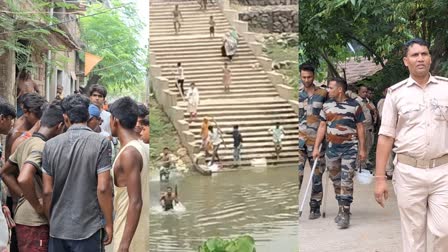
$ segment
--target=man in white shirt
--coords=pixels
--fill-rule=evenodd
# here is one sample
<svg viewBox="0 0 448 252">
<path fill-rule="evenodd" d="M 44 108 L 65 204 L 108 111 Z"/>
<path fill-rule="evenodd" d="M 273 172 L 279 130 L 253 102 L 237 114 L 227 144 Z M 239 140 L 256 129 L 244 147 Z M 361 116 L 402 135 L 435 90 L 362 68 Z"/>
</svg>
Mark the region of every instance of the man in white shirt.
<svg viewBox="0 0 448 252">
<path fill-rule="evenodd" d="M 279 155 L 281 151 L 282 147 L 282 139 L 285 134 L 285 133 L 282 126 L 281 127 L 279 122 L 276 122 L 276 126 L 273 127 L 269 129 L 269 131 L 272 135 L 273 137 L 274 147 L 276 155 L 277 160 L 279 159 Z"/>
<path fill-rule="evenodd" d="M 194 82 L 192 82 L 190 87 L 187 92 L 186 98 L 188 102 L 188 110 L 190 114 L 190 118 L 189 122 L 191 123 L 192 121 L 196 119 L 197 114 L 197 110 L 199 103 L 200 99 L 199 96 L 199 92 Z"/>
<path fill-rule="evenodd" d="M 218 151 L 221 143 L 223 142 L 222 139 L 221 133 L 222 133 L 219 128 L 211 126 L 209 126 L 209 132 L 213 132 L 212 133 L 210 137 L 210 140 L 213 146 L 213 150 L 211 164 L 212 166 L 215 161 L 215 160 L 220 161 L 220 159 L 218 155 Z"/>
</svg>

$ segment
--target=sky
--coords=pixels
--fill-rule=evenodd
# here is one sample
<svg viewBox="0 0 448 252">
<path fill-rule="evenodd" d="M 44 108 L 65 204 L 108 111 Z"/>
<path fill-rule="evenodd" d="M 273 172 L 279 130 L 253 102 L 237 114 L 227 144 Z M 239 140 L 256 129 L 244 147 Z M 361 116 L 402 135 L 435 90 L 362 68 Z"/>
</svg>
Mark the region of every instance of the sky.
<svg viewBox="0 0 448 252">
<path fill-rule="evenodd" d="M 136 3 L 137 10 L 140 20 L 145 24 L 145 28 L 143 30 L 140 34 L 140 38 L 139 39 L 140 43 L 143 47 L 147 46 L 148 42 L 149 30 L 149 0 L 123 0 L 122 3 L 126 3 L 131 2 Z"/>
<path fill-rule="evenodd" d="M 140 40 L 142 44 L 146 46 L 148 44 L 149 28 L 149 0 L 132 0 L 133 2 L 137 2 L 137 6 L 138 12 L 139 15 L 141 20 L 146 26 L 144 30 L 141 34 L 141 36 Z"/>
</svg>

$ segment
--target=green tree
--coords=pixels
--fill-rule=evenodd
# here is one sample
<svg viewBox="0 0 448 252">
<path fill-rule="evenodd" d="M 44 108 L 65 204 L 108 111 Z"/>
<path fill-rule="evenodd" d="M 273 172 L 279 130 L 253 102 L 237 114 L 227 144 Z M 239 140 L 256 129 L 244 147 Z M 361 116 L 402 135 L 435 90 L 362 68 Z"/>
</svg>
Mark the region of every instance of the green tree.
<svg viewBox="0 0 448 252">
<path fill-rule="evenodd" d="M 50 37 L 52 33 L 64 36 L 64 32 L 57 27 L 61 21 L 49 13 L 50 8 L 61 8 L 70 9 L 77 8 L 73 5 L 64 3 L 52 3 L 48 1 L 40 0 L 31 0 L 26 2 L 20 1 L 7 0 L 0 3 L 0 7 L 3 13 L 0 16 L 0 55 L 9 52 L 13 52 L 16 56 L 17 77 L 23 71 L 35 73 L 37 64 L 42 62 L 32 62 L 31 55 L 41 55 L 50 50 L 57 51 L 66 49 L 59 45 L 54 45 L 51 41 Z M 51 65 L 61 63 L 54 60 L 48 62 L 44 56 L 45 63 Z"/>
<path fill-rule="evenodd" d="M 300 24 L 299 32 L 301 56 L 301 61 L 309 61 L 316 65 L 320 65 L 323 62 L 327 63 L 330 75 L 339 75 L 336 70 L 335 64 L 345 60 L 349 55 L 347 48 L 347 43 L 353 43 L 362 47 L 361 54 L 371 59 L 383 66 L 383 70 L 378 73 L 374 81 L 385 86 L 384 81 L 390 86 L 390 81 L 405 78 L 406 72 L 401 62 L 402 55 L 401 49 L 404 42 L 414 37 L 419 37 L 428 41 L 431 45 L 431 51 L 433 59 L 433 74 L 448 74 L 447 35 L 446 31 L 448 27 L 448 2 L 444 0 L 421 0 L 417 1 L 395 0 L 385 0 L 381 1 L 369 0 L 321 0 L 315 1 L 305 0 L 300 2 L 299 20 Z M 380 76 L 387 72 L 388 76 Z"/>
<path fill-rule="evenodd" d="M 99 83 L 107 86 L 109 90 L 118 92 L 144 82 L 146 53 L 139 43 L 138 36 L 144 24 L 139 20 L 134 4 L 124 4 L 118 1 L 113 1 L 114 9 L 107 9 L 101 4 L 94 4 L 88 7 L 87 11 L 87 15 L 91 15 L 97 13 L 101 14 L 86 17 L 80 20 L 81 28 L 81 37 L 85 44 L 85 50 L 96 55 L 103 57 L 103 59 L 94 69 L 89 75 L 88 86 L 92 84 Z"/>
</svg>

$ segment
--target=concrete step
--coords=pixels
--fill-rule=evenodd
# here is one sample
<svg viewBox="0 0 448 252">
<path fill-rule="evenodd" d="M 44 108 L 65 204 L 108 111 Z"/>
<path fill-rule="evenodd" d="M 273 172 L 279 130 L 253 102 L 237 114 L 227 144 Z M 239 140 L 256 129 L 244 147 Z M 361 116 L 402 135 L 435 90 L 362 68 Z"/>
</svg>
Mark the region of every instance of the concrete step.
<svg viewBox="0 0 448 252">
<path fill-rule="evenodd" d="M 223 73 L 223 65 L 210 65 L 202 67 L 196 67 L 188 65 L 187 66 L 183 66 L 184 72 L 193 73 L 193 74 L 198 73 L 200 73 L 221 74 Z M 232 71 L 232 73 L 238 73 L 259 71 L 260 72 L 264 73 L 266 72 L 259 68 L 254 68 L 257 66 L 249 65 L 233 65 L 233 63 L 230 67 Z M 162 75 L 172 75 L 176 73 L 176 69 L 175 66 L 162 66 Z"/>
<path fill-rule="evenodd" d="M 266 92 L 246 93 L 248 92 L 242 93 L 232 93 L 232 89 L 230 92 L 231 93 L 212 95 L 206 95 L 208 96 L 203 95 L 203 99 L 232 99 L 251 98 L 256 98 L 271 97 L 275 97 L 279 95 L 276 93 L 270 92 Z"/>
<path fill-rule="evenodd" d="M 274 145 L 272 141 L 272 136 L 260 137 L 246 137 L 248 136 L 242 134 L 244 143 L 243 144 L 245 148 L 259 147 L 262 146 L 274 147 Z M 282 145 L 285 146 L 293 145 L 296 151 L 297 147 L 298 149 L 297 142 L 297 135 L 295 134 L 290 134 L 292 135 L 287 135 L 283 138 Z M 195 139 L 194 143 L 199 146 L 201 145 L 202 141 L 200 135 L 198 135 Z M 227 136 L 223 138 L 227 145 L 230 143 L 233 144 L 233 138 L 231 137 L 227 137 Z"/>
<path fill-rule="evenodd" d="M 202 72 L 191 72 L 184 69 L 184 75 L 185 79 L 190 79 L 190 80 L 194 79 L 196 80 L 205 79 L 205 81 L 222 79 L 223 71 L 218 70 Z M 259 70 L 245 71 L 234 71 L 231 68 L 232 74 L 232 80 L 244 80 L 242 79 L 249 80 L 268 80 L 267 74 L 263 71 Z M 161 76 L 163 76 L 171 81 L 175 81 L 175 71 L 171 72 L 168 71 Z M 210 77 L 214 77 L 211 80 Z"/>
<path fill-rule="evenodd" d="M 247 112 L 250 113 L 254 112 L 255 113 L 267 111 L 275 111 L 292 110 L 291 105 L 286 102 L 269 103 L 263 104 L 256 104 L 258 103 L 250 104 L 225 104 L 221 105 L 217 104 L 203 104 L 203 101 L 201 101 L 201 105 L 198 108 L 198 118 L 202 120 L 202 114 L 219 112 L 224 110 L 229 113 L 234 113 L 238 112 L 245 113 Z M 184 104 L 178 104 L 179 107 L 186 109 L 187 107 L 186 103 Z"/>
<path fill-rule="evenodd" d="M 220 9 L 216 6 L 207 6 L 207 10 L 201 10 L 200 11 L 198 3 L 196 6 L 192 5 L 188 5 L 180 4 L 178 8 L 178 9 L 184 17 L 188 15 L 199 13 L 203 14 L 204 15 L 210 14 L 223 15 L 223 14 Z M 175 6 L 173 5 L 169 5 L 161 7 L 157 6 L 158 7 L 151 6 L 150 9 L 150 18 L 160 18 L 167 17 L 172 18 L 173 16 L 172 12 L 174 11 Z M 167 15 L 165 14 L 169 14 L 169 16 Z"/>
<path fill-rule="evenodd" d="M 205 98 L 211 95 L 221 95 L 236 94 L 245 93 L 249 94 L 254 93 L 265 93 L 270 92 L 274 93 L 271 95 L 276 95 L 275 92 L 276 92 L 275 88 L 271 87 L 265 88 L 260 88 L 244 89 L 240 89 L 236 87 L 230 86 L 230 92 L 228 93 L 224 93 L 224 88 L 222 85 L 221 88 L 217 88 L 212 90 L 200 90 L 200 93 L 201 97 Z M 178 91 L 178 89 L 173 87 L 169 89 L 174 92 Z"/>
<path fill-rule="evenodd" d="M 252 114 L 259 115 L 270 115 L 274 114 L 276 115 L 278 114 L 291 113 L 297 116 L 293 111 L 291 108 L 269 109 L 259 109 L 255 107 L 256 108 L 248 109 L 239 109 L 238 111 L 232 110 L 226 110 L 218 109 L 211 111 L 205 111 L 200 109 L 200 106 L 197 114 L 198 118 L 203 118 L 204 116 L 213 117 L 214 117 L 219 120 L 221 115 L 222 116 L 232 115 L 237 116 L 241 116 L 254 115 Z M 187 113 L 184 113 L 185 118 L 189 118 L 189 113 L 185 112 Z"/>
<path fill-rule="evenodd" d="M 156 36 L 154 35 L 164 36 L 169 35 L 167 36 L 194 35 L 201 34 L 205 34 L 209 35 L 210 34 L 208 26 L 193 28 L 195 27 L 188 28 L 182 26 L 179 31 L 178 29 L 178 34 L 175 34 L 174 26 L 170 27 L 167 27 L 159 29 L 151 29 L 150 32 L 150 36 Z M 229 29 L 229 27 L 215 27 L 215 36 L 217 36 L 217 34 L 225 34 Z"/>
<path fill-rule="evenodd" d="M 167 65 L 177 65 L 178 61 L 182 63 L 182 65 L 199 63 L 200 64 L 212 64 L 224 66 L 224 62 L 228 62 L 228 58 L 222 56 L 218 52 L 216 55 L 211 55 L 204 60 L 204 58 L 196 58 L 184 57 L 168 58 L 168 59 L 157 57 L 157 63 L 158 65 L 162 64 Z M 232 67 L 233 63 L 242 61 L 248 64 L 253 64 L 258 62 L 254 55 L 246 54 L 240 55 L 237 51 L 230 64 Z"/>
<path fill-rule="evenodd" d="M 259 62 L 255 60 L 239 61 L 233 61 L 229 64 L 228 60 L 227 60 L 222 57 L 221 62 L 211 62 L 205 61 L 199 62 L 191 62 L 187 64 L 181 62 L 185 72 L 190 71 L 199 71 L 203 70 L 202 72 L 215 69 L 222 69 L 224 62 L 227 62 L 232 70 L 235 69 L 252 69 L 253 64 Z M 158 59 L 157 65 L 161 66 L 162 70 L 174 73 L 176 72 L 177 63 L 167 63 L 159 62 L 164 59 Z"/>
<path fill-rule="evenodd" d="M 264 97 L 266 98 L 243 99 L 223 100 L 219 99 L 211 100 L 207 100 L 201 99 L 201 107 L 220 107 L 224 108 L 227 106 L 232 107 L 230 106 L 251 105 L 257 105 L 278 104 L 288 104 L 288 102 L 281 98 L 277 97 L 273 98 L 269 97 Z M 182 107 L 187 107 L 187 102 L 181 102 L 176 105 Z"/>
<path fill-rule="evenodd" d="M 236 92 L 237 90 L 240 92 L 246 91 L 247 92 L 252 90 L 253 89 L 271 89 L 273 88 L 272 84 L 268 83 L 269 84 L 243 85 L 236 85 L 232 84 L 231 86 L 232 90 Z M 211 91 L 216 91 L 223 92 L 224 88 L 222 83 L 220 83 L 216 85 L 210 85 L 206 86 L 196 85 L 198 88 L 201 95 Z M 173 83 L 171 86 L 170 84 L 170 90 L 174 92 L 178 91 L 177 90 L 177 89 Z M 275 92 L 275 90 L 272 91 Z"/>
<path fill-rule="evenodd" d="M 210 46 L 221 46 L 223 42 L 221 37 L 217 37 L 211 38 L 207 37 L 207 39 L 203 39 L 206 37 L 183 38 L 173 39 L 169 41 L 169 43 L 158 40 L 150 40 L 150 50 L 157 50 L 163 48 L 184 48 L 197 47 L 202 48 Z M 248 43 L 243 40 L 238 40 L 238 48 L 241 48 L 243 46 L 248 46 Z"/>
<path fill-rule="evenodd" d="M 163 53 L 165 57 L 164 58 L 182 57 L 184 58 L 188 57 L 195 58 L 201 57 L 203 59 L 208 57 L 209 56 L 213 56 L 220 55 L 221 57 L 221 53 L 220 46 L 212 46 L 214 47 L 196 48 L 192 48 L 191 50 L 185 51 L 185 48 L 172 48 L 172 50 L 166 49 L 164 51 L 156 49 L 157 50 L 151 50 L 157 54 L 162 53 Z M 239 55 L 249 55 L 253 53 L 249 47 L 245 47 L 243 48 L 238 48 L 238 50 L 237 51 Z"/>
<path fill-rule="evenodd" d="M 245 83 L 247 82 L 243 80 L 241 81 L 233 81 L 231 85 L 231 88 L 243 89 L 247 89 L 249 90 L 253 88 L 270 88 L 274 86 L 271 84 L 266 80 L 258 80 L 255 82 L 249 83 Z M 208 82 L 202 81 L 195 81 L 195 83 L 198 88 L 200 93 L 204 91 L 211 90 L 222 90 L 223 88 L 223 84 L 222 80 L 217 79 L 219 80 L 217 80 L 213 82 L 206 81 Z M 173 78 L 171 81 L 170 79 L 169 86 L 170 90 L 178 91 L 177 90 L 176 83 Z M 191 82 L 194 82 L 194 80 L 186 80 L 184 84 L 184 88 L 187 89 L 190 85 Z"/>
<path fill-rule="evenodd" d="M 268 120 L 280 120 L 289 119 L 294 119 L 298 124 L 298 118 L 296 114 L 292 113 L 270 114 L 266 114 L 262 113 L 264 114 L 243 115 L 238 115 L 236 114 L 228 116 L 226 115 L 222 115 L 214 117 L 216 121 L 220 124 L 220 122 L 227 121 L 232 121 L 236 122 L 240 121 L 251 122 L 249 121 Z"/>
<path fill-rule="evenodd" d="M 232 71 L 232 83 L 230 87 L 230 93 L 223 93 L 222 72 L 223 63 L 228 61 L 226 57 L 221 56 L 222 35 L 231 27 L 220 9 L 216 7 L 206 11 L 200 11 L 197 2 L 193 1 L 179 3 L 179 8 L 185 20 L 181 22 L 182 26 L 179 35 L 174 35 L 172 12 L 175 4 L 171 2 L 151 6 L 150 15 L 150 50 L 155 53 L 158 65 L 162 66 L 162 76 L 169 80 L 169 89 L 177 94 L 174 74 L 177 62 L 181 62 L 185 72 L 185 89 L 193 80 L 197 84 L 201 98 L 201 104 L 198 111 L 199 119 L 189 125 L 189 131 L 195 135 L 194 140 L 191 144 L 200 145 L 200 128 L 203 116 L 211 116 L 216 119 L 221 130 L 225 132 L 231 132 L 234 125 L 238 124 L 244 140 L 242 154 L 242 166 L 249 166 L 251 159 L 263 157 L 267 159 L 269 164 L 292 165 L 296 166 L 298 161 L 298 154 L 297 135 L 298 129 L 297 116 L 289 103 L 280 97 L 265 71 L 261 67 L 253 68 L 254 64 L 258 62 L 249 45 L 240 37 L 237 53 L 230 64 Z M 272 138 L 268 131 L 279 120 L 285 131 L 283 142 L 283 150 L 278 161 L 274 156 L 274 146 Z M 233 165 L 233 140 L 231 135 L 224 134 L 223 137 L 227 145 L 225 149 L 222 144 L 219 153 L 224 166 Z M 209 38 L 209 15 L 213 15 L 216 23 L 215 30 L 215 38 Z M 186 102 L 178 95 L 178 106 L 184 109 L 184 120 L 188 120 L 189 116 L 186 110 Z"/>
<path fill-rule="evenodd" d="M 264 134 L 268 131 L 268 129 L 275 125 L 276 121 L 271 121 L 267 122 L 262 120 L 261 122 L 248 124 L 243 122 L 227 122 L 225 123 L 221 122 L 217 124 L 223 132 L 229 132 L 233 130 L 233 125 L 239 125 L 239 129 L 242 134 L 247 134 L 251 133 Z M 298 134 L 298 121 L 297 119 L 293 120 L 289 120 L 288 122 L 281 121 L 281 125 L 287 133 L 291 134 L 290 131 L 297 132 L 293 134 Z M 194 134 L 200 134 L 201 127 L 201 123 L 192 123 L 189 130 Z"/>
<path fill-rule="evenodd" d="M 271 127 L 275 125 L 279 120 L 268 118 L 269 119 L 256 120 L 226 121 L 219 121 L 218 123 L 219 127 L 221 127 L 223 131 L 231 131 L 234 125 L 238 125 L 242 128 L 249 128 L 257 126 L 261 126 L 258 130 L 266 131 Z M 286 125 L 290 123 L 295 125 L 297 128 L 298 121 L 297 117 L 293 117 L 295 118 L 291 118 L 285 119 L 280 121 L 282 125 Z M 201 124 L 201 123 L 197 122 L 199 123 L 192 122 L 194 123 L 190 124 L 190 128 L 192 128 L 196 127 L 200 128 Z"/>
<path fill-rule="evenodd" d="M 273 153 L 275 153 L 275 150 L 274 145 L 268 147 L 258 148 L 246 148 L 246 146 L 243 142 L 243 146 L 241 154 L 240 152 L 240 157 L 247 160 L 248 159 L 253 158 L 258 156 L 256 155 L 263 155 L 263 157 L 272 157 Z M 233 160 L 233 153 L 234 149 L 233 144 L 232 142 L 230 148 L 228 143 L 227 145 L 228 149 L 224 149 L 222 144 L 221 143 L 220 148 L 218 154 L 219 155 L 221 159 Z M 294 156 L 293 152 L 295 152 L 295 155 L 298 156 L 298 147 L 296 146 L 283 146 L 281 151 L 288 154 L 283 155 L 292 157 Z"/>
<path fill-rule="evenodd" d="M 257 159 L 260 158 L 273 159 L 275 158 L 274 153 L 275 155 L 274 151 L 269 152 L 267 151 L 268 152 L 256 153 L 252 153 L 246 154 L 242 153 L 241 158 L 243 160 L 249 160 L 257 158 Z M 298 151 L 282 151 L 279 155 L 281 159 L 286 158 L 292 158 L 290 159 L 296 158 L 296 164 L 297 166 L 298 158 Z M 226 154 L 220 155 L 220 149 L 218 152 L 219 158 L 220 156 L 221 161 L 233 161 L 233 151 L 232 154 Z M 206 160 L 210 160 L 212 158 L 211 157 L 206 159 Z"/>
</svg>

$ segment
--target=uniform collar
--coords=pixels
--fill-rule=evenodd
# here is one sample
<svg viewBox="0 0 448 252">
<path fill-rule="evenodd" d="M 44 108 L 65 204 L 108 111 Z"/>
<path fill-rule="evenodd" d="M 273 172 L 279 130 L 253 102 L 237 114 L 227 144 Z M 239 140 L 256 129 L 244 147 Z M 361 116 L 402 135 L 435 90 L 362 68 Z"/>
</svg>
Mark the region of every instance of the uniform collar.
<svg viewBox="0 0 448 252">
<path fill-rule="evenodd" d="M 407 87 L 411 87 L 413 85 L 418 85 L 416 81 L 410 76 L 409 77 L 406 84 Z M 425 84 L 436 84 L 438 83 L 436 78 L 432 75 L 430 73 L 430 78 L 429 78 L 427 83 Z"/>
</svg>

